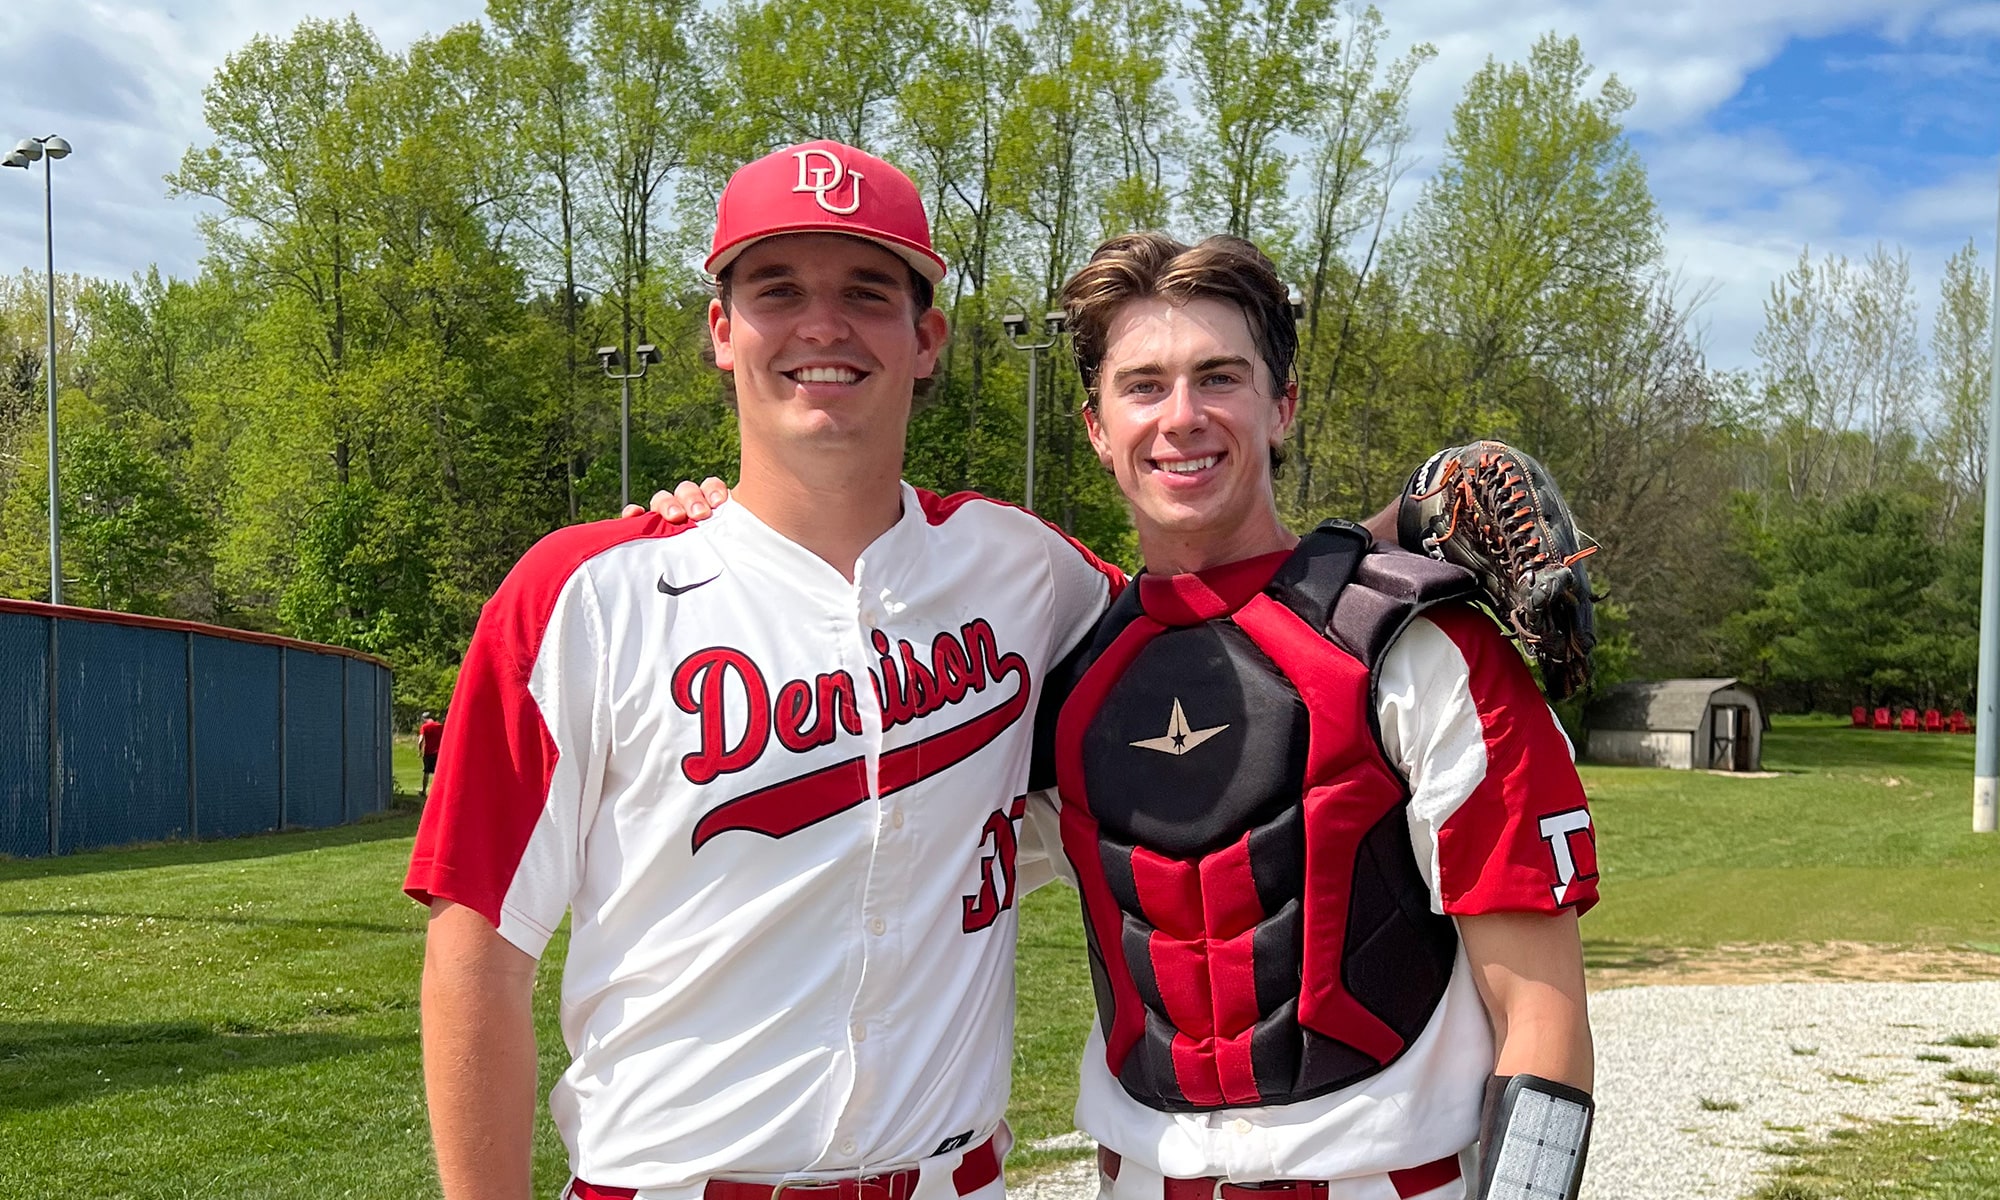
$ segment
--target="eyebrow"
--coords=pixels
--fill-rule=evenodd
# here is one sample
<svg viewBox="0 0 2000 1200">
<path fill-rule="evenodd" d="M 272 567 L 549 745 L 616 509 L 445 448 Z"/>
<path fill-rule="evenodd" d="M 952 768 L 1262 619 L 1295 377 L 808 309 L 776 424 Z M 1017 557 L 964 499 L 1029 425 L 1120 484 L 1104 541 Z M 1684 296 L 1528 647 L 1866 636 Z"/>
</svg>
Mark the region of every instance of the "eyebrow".
<svg viewBox="0 0 2000 1200">
<path fill-rule="evenodd" d="M 890 272 L 870 267 L 859 267 L 850 272 L 849 282 L 895 289 L 906 288 L 906 282 Z M 788 278 L 797 276 L 797 271 L 788 263 L 776 262 L 752 270 L 744 277 L 747 284 L 773 279 Z"/>
<path fill-rule="evenodd" d="M 1115 387 L 1134 377 L 1165 375 L 1171 373 L 1161 364 L 1154 362 L 1137 364 L 1119 368 L 1111 376 L 1111 384 Z M 1249 369 L 1253 366 L 1248 359 L 1239 355 L 1212 356 L 1197 362 L 1190 373 L 1198 375 L 1226 367 Z"/>
</svg>

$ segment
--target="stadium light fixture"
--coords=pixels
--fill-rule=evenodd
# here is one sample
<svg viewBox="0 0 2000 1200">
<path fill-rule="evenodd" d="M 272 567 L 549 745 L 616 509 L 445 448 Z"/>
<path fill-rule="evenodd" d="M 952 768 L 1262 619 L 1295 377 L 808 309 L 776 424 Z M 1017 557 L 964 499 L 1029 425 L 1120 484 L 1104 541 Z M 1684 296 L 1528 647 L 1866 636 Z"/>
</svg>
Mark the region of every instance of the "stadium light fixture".
<svg viewBox="0 0 2000 1200">
<path fill-rule="evenodd" d="M 595 354 L 606 376 L 621 382 L 621 465 L 620 470 L 621 492 L 621 510 L 630 504 L 630 477 L 629 464 L 631 381 L 645 378 L 648 367 L 662 362 L 662 357 L 655 344 L 643 343 L 634 348 L 632 359 L 636 369 L 631 371 L 622 370 L 627 358 L 619 347 L 599 347 Z"/>
<path fill-rule="evenodd" d="M 1001 323 L 1011 346 L 1028 354 L 1028 380 L 1025 473 L 1023 507 L 1033 510 L 1035 479 L 1036 436 L 1040 352 L 1054 345 L 1066 328 L 1066 316 L 1061 310 L 1046 312 L 1031 331 L 1029 319 L 1023 311 L 1011 311 L 1001 317 Z"/>
<path fill-rule="evenodd" d="M 52 134 L 43 137 L 22 139 L 0 165 L 26 169 L 35 161 L 44 161 L 47 319 L 47 358 L 45 371 L 47 388 L 48 486 L 50 586 L 50 603 L 62 604 L 62 574 L 60 550 L 60 514 L 58 480 L 56 322 L 55 278 L 53 252 L 52 163 L 72 154 L 72 147 L 65 139 Z"/>
</svg>

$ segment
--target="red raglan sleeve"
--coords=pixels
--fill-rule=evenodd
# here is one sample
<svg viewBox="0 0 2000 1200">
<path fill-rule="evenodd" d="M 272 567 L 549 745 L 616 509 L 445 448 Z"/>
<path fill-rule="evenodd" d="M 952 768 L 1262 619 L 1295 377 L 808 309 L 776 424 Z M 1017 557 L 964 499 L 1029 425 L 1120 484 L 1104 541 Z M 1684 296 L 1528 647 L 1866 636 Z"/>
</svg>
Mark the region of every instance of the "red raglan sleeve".
<svg viewBox="0 0 2000 1200">
<path fill-rule="evenodd" d="M 455 686 L 435 780 L 420 825 L 404 888 L 419 903 L 447 900 L 477 910 L 511 942 L 538 957 L 565 912 L 579 878 L 581 841 L 593 813 L 602 764 L 594 733 L 603 650 L 598 622 L 577 536 L 565 531 L 543 541 L 521 561 L 482 611 Z"/>
<path fill-rule="evenodd" d="M 1444 605 L 1417 619 L 1385 656 L 1378 679 L 1378 710 L 1385 746 L 1411 787 L 1410 820 L 1414 849 L 1432 887 L 1434 908 L 1446 914 L 1587 911 L 1599 897 L 1594 825 L 1569 742 L 1535 684 L 1526 662 L 1485 614 L 1463 605 Z"/>
</svg>

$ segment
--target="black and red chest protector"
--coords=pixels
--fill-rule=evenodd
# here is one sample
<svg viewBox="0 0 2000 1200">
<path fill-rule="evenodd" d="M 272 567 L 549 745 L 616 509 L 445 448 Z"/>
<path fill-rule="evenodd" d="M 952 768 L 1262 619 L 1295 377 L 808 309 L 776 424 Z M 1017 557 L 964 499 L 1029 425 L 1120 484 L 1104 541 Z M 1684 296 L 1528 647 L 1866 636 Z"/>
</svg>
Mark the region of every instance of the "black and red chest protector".
<svg viewBox="0 0 2000 1200">
<path fill-rule="evenodd" d="M 1063 846 L 1078 876 L 1109 1069 L 1138 1101 L 1168 1112 L 1279 1104 L 1329 1093 L 1378 1072 L 1399 1057 L 1429 1021 L 1447 986 L 1457 943 L 1452 921 L 1434 913 L 1410 846 L 1405 782 L 1383 757 L 1376 734 L 1371 670 L 1390 641 L 1422 606 L 1471 592 L 1469 575 L 1418 556 L 1373 547 L 1360 527 L 1329 521 L 1290 552 L 1246 560 L 1198 576 L 1142 576 L 1122 594 L 1066 673 L 1067 691 L 1049 748 L 1062 796 Z"/>
</svg>

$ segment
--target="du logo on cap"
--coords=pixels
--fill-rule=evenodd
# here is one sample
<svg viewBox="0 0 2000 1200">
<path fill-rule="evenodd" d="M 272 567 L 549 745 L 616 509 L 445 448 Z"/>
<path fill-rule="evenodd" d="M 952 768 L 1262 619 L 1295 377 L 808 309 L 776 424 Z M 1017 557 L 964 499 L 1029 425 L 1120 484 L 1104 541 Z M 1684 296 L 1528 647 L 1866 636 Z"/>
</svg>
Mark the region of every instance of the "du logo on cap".
<svg viewBox="0 0 2000 1200">
<path fill-rule="evenodd" d="M 935 286 L 946 273 L 946 263 L 931 245 L 929 225 L 919 190 L 909 176 L 885 160 L 836 141 L 821 139 L 777 150 L 734 171 L 718 198 L 716 225 L 705 269 L 717 277 L 750 247 L 767 238 L 785 234 L 838 234 L 873 242 L 904 260 L 915 272 Z"/>
<path fill-rule="evenodd" d="M 822 210 L 838 215 L 851 215 L 857 211 L 861 202 L 861 186 L 864 176 L 860 170 L 850 170 L 840 158 L 829 150 L 821 147 L 809 147 L 792 152 L 798 163 L 798 180 L 792 191 L 796 193 L 811 193 Z M 832 199 L 847 179 L 852 179 L 849 204 L 841 208 Z"/>
</svg>

